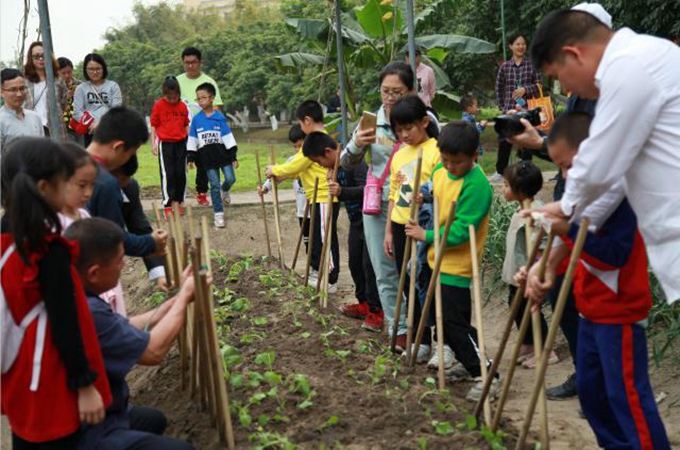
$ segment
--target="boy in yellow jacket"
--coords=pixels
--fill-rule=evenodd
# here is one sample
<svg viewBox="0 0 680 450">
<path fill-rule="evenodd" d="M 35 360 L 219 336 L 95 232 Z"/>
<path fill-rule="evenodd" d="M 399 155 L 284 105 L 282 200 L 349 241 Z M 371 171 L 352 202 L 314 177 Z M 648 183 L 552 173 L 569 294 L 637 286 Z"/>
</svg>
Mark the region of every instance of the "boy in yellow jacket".
<svg viewBox="0 0 680 450">
<path fill-rule="evenodd" d="M 433 195 L 438 200 L 440 233 L 443 237 L 445 224 L 452 202 L 456 202 L 455 218 L 450 229 L 441 268 L 441 279 L 443 327 L 444 340 L 454 351 L 459 364 L 453 368 L 449 379 L 455 382 L 473 378 L 475 383 L 466 397 L 473 401 L 479 398 L 482 386 L 480 362 L 477 343 L 477 331 L 471 324 L 472 303 L 470 289 L 472 273 L 469 225 L 474 225 L 476 231 L 477 257 L 481 259 L 488 230 L 493 191 L 480 166 L 475 163 L 479 141 L 478 133 L 473 125 L 462 121 L 453 121 L 442 129 L 438 142 L 442 163 L 436 167 L 432 174 Z M 434 244 L 434 230 L 425 230 L 413 222 L 406 226 L 406 236 L 430 244 Z M 428 254 L 430 268 L 434 266 L 434 246 L 430 246 Z M 492 399 L 497 388 L 497 381 L 492 384 Z"/>
</svg>

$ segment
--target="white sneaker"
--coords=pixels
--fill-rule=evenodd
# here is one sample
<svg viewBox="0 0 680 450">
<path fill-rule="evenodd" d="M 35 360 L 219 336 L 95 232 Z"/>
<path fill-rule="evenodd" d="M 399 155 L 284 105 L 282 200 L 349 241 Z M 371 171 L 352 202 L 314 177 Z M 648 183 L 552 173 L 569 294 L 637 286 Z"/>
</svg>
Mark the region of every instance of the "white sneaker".
<svg viewBox="0 0 680 450">
<path fill-rule="evenodd" d="M 223 205 L 227 206 L 230 205 L 231 201 L 230 196 L 230 192 L 221 190 L 221 199 L 223 203 Z"/>
<path fill-rule="evenodd" d="M 500 174 L 497 172 L 494 173 L 494 174 L 488 177 L 489 184 L 490 183 L 502 183 L 504 179 L 504 177 Z"/>
<path fill-rule="evenodd" d="M 481 394 L 484 386 L 484 383 L 481 376 L 474 378 L 475 384 L 470 390 L 465 398 L 469 401 L 473 401 L 477 402 L 481 398 Z M 491 402 L 495 401 L 498 396 L 499 392 L 500 378 L 495 376 L 491 384 L 488 396 L 489 401 Z"/>
<path fill-rule="evenodd" d="M 445 344 L 443 349 L 443 353 L 444 365 L 445 370 L 450 369 L 453 365 L 455 361 L 454 354 L 452 350 L 449 346 Z M 427 365 L 428 368 L 434 370 L 438 370 L 439 363 L 438 356 L 437 346 L 435 345 L 432 349 L 432 356 Z"/>
<path fill-rule="evenodd" d="M 416 359 L 416 364 L 423 364 L 427 362 L 431 352 L 431 347 L 426 344 L 421 344 L 418 349 L 418 353 Z M 415 344 L 412 344 L 411 351 L 413 352 L 415 349 Z M 406 350 L 401 355 L 404 359 L 406 356 Z"/>
<path fill-rule="evenodd" d="M 337 283 L 331 284 L 329 282 L 327 294 L 333 294 L 337 293 L 338 288 Z"/>
<path fill-rule="evenodd" d="M 467 370 L 462 363 L 456 362 L 450 370 L 446 370 L 445 373 L 449 381 L 457 382 L 460 381 L 469 381 L 473 380 L 473 379 Z"/>
<path fill-rule="evenodd" d="M 318 271 L 314 270 L 315 269 L 310 269 L 310 273 L 308 279 L 307 285 L 310 287 L 316 288 L 316 286 L 318 279 Z"/>
<path fill-rule="evenodd" d="M 224 213 L 215 213 L 214 216 L 214 226 L 218 228 L 224 228 L 225 224 Z"/>
</svg>

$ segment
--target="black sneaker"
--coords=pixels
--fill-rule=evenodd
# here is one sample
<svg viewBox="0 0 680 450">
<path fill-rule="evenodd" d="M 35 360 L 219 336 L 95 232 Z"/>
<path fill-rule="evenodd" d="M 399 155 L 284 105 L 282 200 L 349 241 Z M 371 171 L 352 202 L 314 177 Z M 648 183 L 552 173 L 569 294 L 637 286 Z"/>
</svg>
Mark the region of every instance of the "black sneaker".
<svg viewBox="0 0 680 450">
<path fill-rule="evenodd" d="M 568 377 L 565 382 L 560 385 L 556 386 L 552 388 L 546 389 L 545 394 L 547 399 L 552 400 L 564 400 L 571 399 L 577 397 L 577 388 L 576 373 L 574 373 Z"/>
</svg>

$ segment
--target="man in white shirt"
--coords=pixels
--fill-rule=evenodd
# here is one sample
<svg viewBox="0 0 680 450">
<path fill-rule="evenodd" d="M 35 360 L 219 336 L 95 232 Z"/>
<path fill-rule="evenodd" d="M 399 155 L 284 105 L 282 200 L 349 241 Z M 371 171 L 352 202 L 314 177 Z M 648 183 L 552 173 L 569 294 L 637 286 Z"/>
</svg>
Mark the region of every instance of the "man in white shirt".
<svg viewBox="0 0 680 450">
<path fill-rule="evenodd" d="M 27 92 L 27 86 L 24 78 L 19 70 L 10 68 L 4 68 L 1 73 L 1 93 L 4 104 L 0 109 L 0 150 L 5 151 L 6 146 L 15 139 L 23 136 L 44 137 L 44 130 L 41 118 L 38 114 L 30 110 L 25 110 L 22 106 L 26 98 Z"/>
<path fill-rule="evenodd" d="M 680 197 L 677 186 L 680 174 L 680 49 L 670 41 L 636 33 L 627 28 L 614 32 L 587 12 L 566 10 L 549 13 L 540 23 L 534 36 L 531 49 L 532 60 L 546 75 L 557 77 L 565 89 L 587 99 L 598 99 L 595 116 L 590 129 L 590 137 L 582 143 L 569 174 L 569 180 L 562 201 L 543 206 L 542 210 L 555 217 L 574 218 L 621 179 L 626 195 L 637 216 L 639 227 L 644 238 L 652 267 L 670 303 L 680 299 Z"/>
</svg>

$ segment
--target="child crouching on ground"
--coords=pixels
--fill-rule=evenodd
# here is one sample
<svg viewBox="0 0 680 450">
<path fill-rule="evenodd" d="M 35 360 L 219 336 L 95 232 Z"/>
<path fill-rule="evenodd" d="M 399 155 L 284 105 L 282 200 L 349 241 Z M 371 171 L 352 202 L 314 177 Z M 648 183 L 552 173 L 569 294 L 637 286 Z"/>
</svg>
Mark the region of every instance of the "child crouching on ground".
<svg viewBox="0 0 680 450">
<path fill-rule="evenodd" d="M 511 303 L 516 293 L 518 285 L 514 277 L 520 267 L 527 265 L 528 245 L 526 241 L 526 219 L 522 218 L 519 213 L 525 201 L 529 201 L 532 208 L 540 207 L 543 203 L 533 197 L 542 189 L 543 179 L 540 169 L 529 161 L 522 161 L 507 167 L 504 173 L 503 195 L 508 202 L 519 202 L 519 208 L 512 216 L 506 237 L 506 251 L 501 278 L 509 287 L 509 303 Z M 524 338 L 517 363 L 528 369 L 535 368 L 535 364 L 533 340 L 533 330 L 529 328 Z M 519 329 L 526 304 L 522 299 L 515 321 L 517 328 Z M 541 326 L 541 333 L 545 338 L 548 328 L 542 312 L 540 316 Z M 549 358 L 549 364 L 554 364 L 558 362 L 557 355 L 552 351 Z M 532 239 L 536 238 L 532 234 Z"/>
<path fill-rule="evenodd" d="M 224 211 L 224 205 L 230 204 L 230 190 L 236 180 L 234 169 L 238 168 L 236 142 L 225 117 L 221 112 L 213 109 L 213 103 L 216 91 L 214 86 L 210 83 L 202 83 L 196 90 L 197 100 L 202 109 L 191 121 L 189 137 L 187 144 L 188 160 L 192 162 L 198 158 L 208 177 L 214 214 L 214 226 L 218 228 L 225 228 Z M 220 170 L 225 177 L 224 183 L 220 183 Z"/>
<path fill-rule="evenodd" d="M 578 395 L 582 410 L 596 436 L 599 445 L 604 448 L 655 449 L 671 449 L 666 432 L 658 411 L 648 374 L 648 358 L 645 330 L 652 303 L 648 273 L 648 261 L 643 240 L 637 226 L 637 219 L 627 200 L 623 198 L 618 206 L 599 228 L 588 233 L 574 277 L 574 293 L 577 309 L 580 314 L 576 370 Z M 572 112 L 559 117 L 552 128 L 548 142 L 549 155 L 560 167 L 564 174 L 569 169 L 581 143 L 588 135 L 591 119 L 588 114 Z M 558 245 L 552 248 L 544 283 L 539 282 L 536 268 L 530 271 L 527 284 L 527 296 L 539 305 L 554 282 L 557 265 L 568 257 L 579 229 L 577 225 L 558 222 L 552 226 L 561 229 L 565 245 Z M 588 217 L 588 207 L 582 217 Z M 525 271 L 518 274 L 520 280 Z"/>
<path fill-rule="evenodd" d="M 442 238 L 444 233 L 443 227 L 449 214 L 452 202 L 456 202 L 455 218 L 450 229 L 441 268 L 441 279 L 443 328 L 444 340 L 454 351 L 456 358 L 461 364 L 453 367 L 448 380 L 460 381 L 472 378 L 476 382 L 467 395 L 467 400 L 478 401 L 483 386 L 477 340 L 477 330 L 471 325 L 472 302 L 470 289 L 472 274 L 472 251 L 477 251 L 477 257 L 481 259 L 488 230 L 490 209 L 493 195 L 492 189 L 481 168 L 475 162 L 479 141 L 477 130 L 471 124 L 461 121 L 454 121 L 445 126 L 441 131 L 438 142 L 442 163 L 436 167 L 432 174 L 433 194 L 437 200 L 439 209 L 439 225 Z M 435 256 L 434 247 L 434 230 L 425 230 L 413 222 L 406 225 L 406 235 L 419 241 L 423 241 L 431 245 L 428 254 L 429 266 L 434 267 Z M 475 226 L 477 248 L 471 250 L 469 240 L 469 225 Z M 490 399 L 496 397 L 497 379 L 492 384 Z"/>
</svg>

